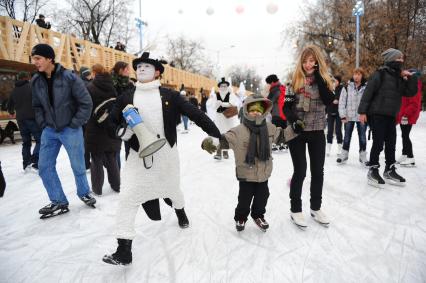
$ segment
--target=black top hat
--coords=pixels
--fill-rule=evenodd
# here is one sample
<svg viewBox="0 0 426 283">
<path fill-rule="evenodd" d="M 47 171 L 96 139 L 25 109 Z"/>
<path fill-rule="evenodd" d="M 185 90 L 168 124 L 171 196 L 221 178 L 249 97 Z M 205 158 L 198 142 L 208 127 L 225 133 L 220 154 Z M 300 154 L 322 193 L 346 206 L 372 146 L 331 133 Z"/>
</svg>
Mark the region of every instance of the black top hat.
<svg viewBox="0 0 426 283">
<path fill-rule="evenodd" d="M 226 81 L 224 77 L 222 77 L 220 82 L 219 82 L 217 86 L 220 87 L 221 84 L 227 84 L 227 86 L 230 86 L 230 83 L 227 81 Z"/>
<path fill-rule="evenodd" d="M 143 53 L 140 58 L 137 58 L 132 61 L 133 68 L 136 72 L 137 66 L 138 64 L 142 63 L 146 63 L 150 64 L 154 66 L 156 71 L 157 70 L 161 72 L 160 73 L 161 75 L 164 71 L 164 67 L 163 64 L 167 64 L 167 62 L 163 60 L 161 60 L 149 58 L 149 52 L 143 52 Z"/>
</svg>

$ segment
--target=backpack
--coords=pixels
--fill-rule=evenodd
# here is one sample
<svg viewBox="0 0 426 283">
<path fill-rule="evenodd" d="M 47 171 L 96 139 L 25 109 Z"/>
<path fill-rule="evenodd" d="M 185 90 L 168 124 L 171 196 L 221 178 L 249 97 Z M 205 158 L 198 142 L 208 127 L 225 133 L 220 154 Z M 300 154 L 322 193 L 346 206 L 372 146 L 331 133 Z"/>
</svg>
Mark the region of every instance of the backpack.
<svg viewBox="0 0 426 283">
<path fill-rule="evenodd" d="M 284 120 L 286 120 L 286 118 L 283 112 L 283 110 L 285 98 L 286 89 L 284 85 L 281 85 L 279 86 L 280 92 L 278 99 L 278 105 L 280 117 Z"/>
<path fill-rule="evenodd" d="M 112 98 L 107 99 L 100 104 L 95 108 L 93 112 L 93 116 L 97 124 L 102 125 L 104 124 L 105 120 L 107 120 L 108 117 L 112 110 L 116 100 L 116 97 L 112 97 Z"/>
</svg>

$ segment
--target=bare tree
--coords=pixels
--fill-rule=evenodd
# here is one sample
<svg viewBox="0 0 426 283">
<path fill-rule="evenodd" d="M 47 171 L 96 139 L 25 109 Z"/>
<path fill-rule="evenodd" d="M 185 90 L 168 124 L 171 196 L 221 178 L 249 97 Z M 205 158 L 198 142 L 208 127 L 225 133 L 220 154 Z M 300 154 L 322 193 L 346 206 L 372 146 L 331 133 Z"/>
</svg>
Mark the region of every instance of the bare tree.
<svg viewBox="0 0 426 283">
<path fill-rule="evenodd" d="M 24 0 L 20 1 L 14 0 L 0 0 L 0 13 L 8 16 L 11 18 L 21 20 L 25 22 L 27 21 L 33 23 L 36 17 L 39 13 L 41 9 L 47 4 L 47 0 Z"/>
<path fill-rule="evenodd" d="M 242 66 L 238 65 L 235 65 L 230 67 L 227 71 L 228 74 L 231 78 L 234 86 L 238 86 L 242 81 L 244 84 L 246 89 L 250 91 L 257 92 L 260 90 L 262 82 L 261 80 L 262 80 L 261 76 L 257 74 L 255 68 L 253 67 Z"/>
</svg>

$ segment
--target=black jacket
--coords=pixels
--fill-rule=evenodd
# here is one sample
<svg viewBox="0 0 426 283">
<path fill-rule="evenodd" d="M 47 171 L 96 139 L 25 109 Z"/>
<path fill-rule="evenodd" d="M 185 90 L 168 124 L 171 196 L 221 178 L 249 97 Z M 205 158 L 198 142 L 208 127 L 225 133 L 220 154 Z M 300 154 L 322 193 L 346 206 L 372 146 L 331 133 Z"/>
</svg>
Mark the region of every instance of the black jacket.
<svg viewBox="0 0 426 283">
<path fill-rule="evenodd" d="M 116 152 L 120 150 L 121 144 L 121 140 L 110 136 L 107 131 L 106 125 L 101 125 L 97 123 L 92 115 L 86 124 L 85 133 L 85 147 L 88 152 Z M 117 97 L 117 94 L 112 82 L 111 76 L 107 74 L 97 74 L 92 82 L 88 84 L 87 88 L 91 96 L 93 103 L 93 111 L 96 107 L 107 99 Z"/>
<path fill-rule="evenodd" d="M 330 115 L 334 116 L 339 115 L 338 108 L 338 104 L 331 103 L 331 104 L 327 106 L 327 114 Z M 334 96 L 333 101 L 335 100 L 339 101 L 340 96 L 343 86 L 343 85 L 339 84 L 341 85 L 337 86 L 334 92 Z"/>
<path fill-rule="evenodd" d="M 35 113 L 32 106 L 32 98 L 31 87 L 29 81 L 25 80 L 20 80 L 15 83 L 15 87 L 12 92 L 10 96 L 8 107 L 8 112 L 13 115 L 16 111 L 16 120 L 35 120 Z"/>
<path fill-rule="evenodd" d="M 380 115 L 396 117 L 400 109 L 402 96 L 410 97 L 416 95 L 417 91 L 417 81 L 416 76 L 412 76 L 405 80 L 401 77 L 399 73 L 387 66 L 381 66 L 372 76 L 369 80 L 361 100 L 358 110 L 358 114 Z"/>
</svg>

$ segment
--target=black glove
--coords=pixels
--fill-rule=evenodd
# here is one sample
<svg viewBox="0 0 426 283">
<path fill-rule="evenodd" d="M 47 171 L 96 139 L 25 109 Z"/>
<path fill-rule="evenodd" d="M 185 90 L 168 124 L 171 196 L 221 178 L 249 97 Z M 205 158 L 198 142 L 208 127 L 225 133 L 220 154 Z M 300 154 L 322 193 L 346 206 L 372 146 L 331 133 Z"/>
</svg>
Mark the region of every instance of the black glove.
<svg viewBox="0 0 426 283">
<path fill-rule="evenodd" d="M 297 134 L 299 134 L 304 130 L 305 126 L 305 125 L 303 121 L 298 119 L 299 120 L 297 120 L 291 124 L 291 128 L 292 127 L 294 132 Z"/>
</svg>

